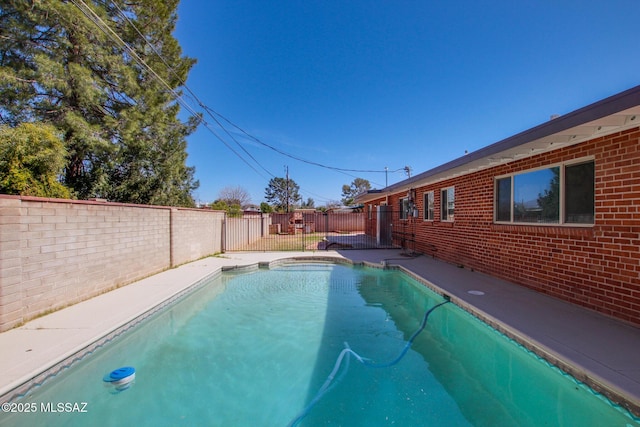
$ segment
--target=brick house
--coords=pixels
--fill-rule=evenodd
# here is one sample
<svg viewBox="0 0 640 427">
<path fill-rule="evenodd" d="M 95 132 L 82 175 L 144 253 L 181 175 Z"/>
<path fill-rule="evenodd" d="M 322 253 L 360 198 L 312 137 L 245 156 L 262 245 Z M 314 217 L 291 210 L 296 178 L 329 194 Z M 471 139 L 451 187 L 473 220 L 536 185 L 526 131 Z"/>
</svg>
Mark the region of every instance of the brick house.
<svg viewBox="0 0 640 427">
<path fill-rule="evenodd" d="M 391 239 L 393 243 L 468 268 L 487 273 L 640 326 L 640 85 L 633 88 L 547 122 L 383 189 L 371 191 L 356 198 L 368 214 L 367 233 L 381 241 Z"/>
</svg>

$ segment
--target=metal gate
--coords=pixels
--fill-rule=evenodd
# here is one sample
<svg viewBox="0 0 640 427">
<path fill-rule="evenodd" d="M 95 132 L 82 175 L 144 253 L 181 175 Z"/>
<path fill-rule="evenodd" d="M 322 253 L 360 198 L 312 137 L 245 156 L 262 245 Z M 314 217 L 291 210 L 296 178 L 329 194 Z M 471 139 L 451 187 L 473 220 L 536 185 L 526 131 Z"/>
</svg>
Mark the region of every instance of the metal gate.
<svg viewBox="0 0 640 427">
<path fill-rule="evenodd" d="M 224 251 L 307 251 L 386 248 L 395 247 L 392 239 L 379 240 L 371 223 L 376 221 L 377 215 L 372 216 L 362 212 L 328 213 L 301 210 L 286 214 L 275 213 L 269 214 L 248 215 L 241 218 L 227 218 L 225 223 L 224 246 Z"/>
<path fill-rule="evenodd" d="M 376 238 L 377 247 L 382 248 L 400 248 L 407 252 L 416 252 L 416 227 L 418 219 L 400 211 L 396 210 L 392 210 L 390 206 L 378 206 L 376 210 L 371 212 L 367 233 Z"/>
</svg>

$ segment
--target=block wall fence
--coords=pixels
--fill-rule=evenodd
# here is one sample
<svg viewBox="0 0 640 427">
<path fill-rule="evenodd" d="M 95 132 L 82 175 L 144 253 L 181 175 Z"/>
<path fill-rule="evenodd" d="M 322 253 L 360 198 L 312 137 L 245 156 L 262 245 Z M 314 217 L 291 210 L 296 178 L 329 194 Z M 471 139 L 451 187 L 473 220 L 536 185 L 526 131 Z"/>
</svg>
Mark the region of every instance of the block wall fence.
<svg viewBox="0 0 640 427">
<path fill-rule="evenodd" d="M 0 331 L 7 330 L 39 315 L 89 298 L 180 264 L 222 251 L 222 230 L 225 217 L 224 212 L 176 208 L 0 195 Z"/>
<path fill-rule="evenodd" d="M 640 325 L 640 128 L 635 128 L 579 144 L 450 179 L 415 188 L 419 217 L 408 220 L 415 222 L 416 250 L 459 265 L 481 271 L 629 322 Z M 593 226 L 565 226 L 502 224 L 494 223 L 494 178 L 498 176 L 550 165 L 592 155 L 595 162 L 595 220 Z M 440 189 L 455 186 L 455 215 L 453 223 L 440 221 Z M 423 193 L 434 190 L 435 221 L 423 221 L 424 205 Z M 395 211 L 399 206 L 399 201 L 406 193 L 389 195 L 388 203 Z M 380 205 L 385 199 L 381 198 L 366 204 Z"/>
</svg>

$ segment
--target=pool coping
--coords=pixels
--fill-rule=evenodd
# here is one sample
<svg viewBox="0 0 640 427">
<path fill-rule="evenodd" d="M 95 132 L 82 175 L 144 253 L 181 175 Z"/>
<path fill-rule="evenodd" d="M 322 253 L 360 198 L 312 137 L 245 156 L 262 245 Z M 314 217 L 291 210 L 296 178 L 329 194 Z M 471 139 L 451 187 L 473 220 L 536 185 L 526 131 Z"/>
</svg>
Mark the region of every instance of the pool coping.
<svg viewBox="0 0 640 427">
<path fill-rule="evenodd" d="M 110 341 L 183 296 L 193 291 L 209 279 L 228 270 L 246 271 L 274 262 L 282 262 L 299 257 L 306 260 L 321 260 L 333 262 L 349 262 L 335 252 L 311 253 L 283 253 L 227 254 L 217 257 L 210 257 L 170 269 L 125 286 L 30 321 L 19 327 L 0 333 L 0 394 L 0 403 L 13 402 Z M 116 306 L 122 309 L 119 313 L 111 309 Z M 101 315 L 105 315 L 106 320 L 97 319 Z M 119 301 L 125 301 L 124 306 Z M 84 325 L 78 326 L 79 321 Z"/>
<path fill-rule="evenodd" d="M 575 380 L 588 386 L 594 391 L 602 395 L 612 402 L 625 408 L 635 416 L 640 418 L 640 401 L 630 396 L 628 392 L 602 376 L 597 374 L 578 362 L 569 360 L 550 347 L 521 331 L 504 323 L 488 313 L 465 300 L 451 295 L 444 289 L 427 280 L 401 265 L 391 265 L 387 268 L 397 268 L 422 283 L 433 291 L 449 298 L 451 302 L 474 316 L 491 327 L 522 346 L 551 365 L 572 376 Z"/>
<path fill-rule="evenodd" d="M 225 271 L 247 271 L 257 268 L 266 268 L 289 262 L 329 262 L 401 270 L 435 292 L 449 298 L 457 305 L 545 360 L 628 410 L 636 417 L 640 417 L 640 382 L 632 380 L 630 384 L 615 374 L 615 369 L 597 371 L 582 363 L 579 357 L 569 357 L 554 345 L 555 341 L 545 341 L 545 336 L 535 336 L 517 325 L 506 323 L 504 317 L 492 311 L 490 306 L 482 307 L 473 301 L 474 296 L 456 284 L 460 276 L 471 277 L 477 282 L 504 284 L 498 279 L 425 257 L 415 258 L 395 257 L 397 250 L 383 250 L 361 251 L 349 251 L 307 252 L 233 253 L 220 257 L 210 257 L 169 270 L 127 286 L 29 322 L 22 326 L 0 334 L 0 346 L 3 350 L 0 362 L 0 402 L 14 401 L 84 357 L 178 299 L 196 289 L 208 279 Z M 32 357 L 30 350 L 24 351 L 25 347 L 38 347 L 33 341 L 52 342 L 41 337 L 47 332 L 55 333 L 82 330 L 76 327 L 59 328 L 59 324 L 78 323 L 78 316 L 84 316 L 87 322 L 99 311 L 88 306 L 103 306 L 101 310 L 112 308 L 114 300 L 147 294 L 155 294 L 147 303 L 134 305 L 131 311 L 111 318 L 108 323 L 93 320 L 95 332 L 85 334 L 50 351 L 46 362 Z M 628 325 L 578 307 L 571 306 L 572 310 L 602 318 L 602 323 L 622 328 L 640 343 L 640 329 Z M 508 283 L 520 292 L 528 292 L 527 298 L 547 299 L 551 297 Z M 23 368 L 9 376 L 3 373 L 12 362 Z M 47 356 L 47 349 L 39 356 Z M 163 292 L 148 292 L 159 289 Z"/>
</svg>

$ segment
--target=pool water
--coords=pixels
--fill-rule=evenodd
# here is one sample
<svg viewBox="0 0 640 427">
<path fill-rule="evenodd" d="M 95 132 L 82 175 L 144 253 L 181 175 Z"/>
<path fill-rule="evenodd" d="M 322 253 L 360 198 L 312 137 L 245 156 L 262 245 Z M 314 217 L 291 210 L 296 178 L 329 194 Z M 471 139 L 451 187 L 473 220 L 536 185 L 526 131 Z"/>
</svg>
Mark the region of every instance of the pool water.
<svg viewBox="0 0 640 427">
<path fill-rule="evenodd" d="M 445 300 L 408 276 L 397 271 L 323 263 L 292 263 L 269 269 L 221 274 L 180 300 L 28 393 L 20 402 L 37 406 L 35 413 L 12 414 L 0 413 L 0 425 L 95 426 L 192 426 L 197 425 L 220 426 L 492 426 L 640 426 L 640 421 L 451 303 L 435 308 L 406 354 L 396 365 L 375 370 L 358 362 L 354 357 L 346 357 L 329 390 L 314 405 L 310 405 L 334 368 L 338 355 L 347 346 L 373 363 L 382 364 L 397 358 L 411 335 L 418 330 L 425 312 Z M 130 389 L 115 394 L 102 380 L 106 373 L 124 366 L 136 367 L 136 381 Z M 83 412 L 44 412 L 60 403 L 85 404 Z"/>
</svg>

